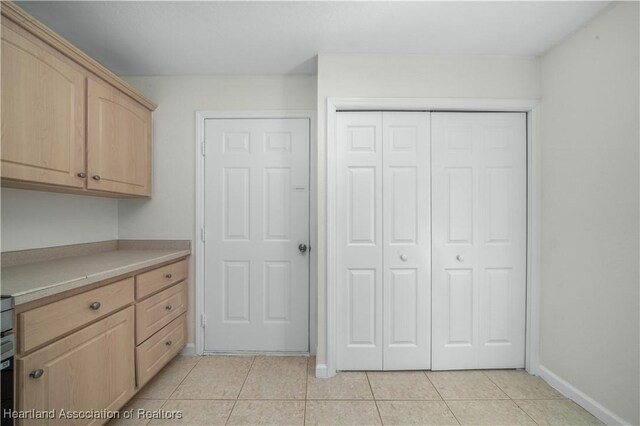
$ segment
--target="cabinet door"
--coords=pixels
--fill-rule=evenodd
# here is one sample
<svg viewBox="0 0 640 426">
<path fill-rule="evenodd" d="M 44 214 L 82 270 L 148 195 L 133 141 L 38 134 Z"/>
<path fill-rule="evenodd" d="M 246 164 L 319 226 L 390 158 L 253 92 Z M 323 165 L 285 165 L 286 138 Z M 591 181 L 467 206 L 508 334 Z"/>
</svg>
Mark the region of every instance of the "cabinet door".
<svg viewBox="0 0 640 426">
<path fill-rule="evenodd" d="M 104 83 L 89 78 L 88 83 L 88 136 L 87 140 L 88 176 L 87 185 L 88 189 L 140 196 L 149 196 L 151 191 L 151 112 L 114 88 Z"/>
<path fill-rule="evenodd" d="M 23 31 L 7 20 L 2 19 L 2 56 L 1 75 L 2 129 L 1 148 L 2 178 L 14 180 L 82 188 L 86 180 L 76 175 L 85 170 L 85 74 L 63 61 L 61 55 Z"/>
<path fill-rule="evenodd" d="M 18 360 L 18 394 L 20 410 L 56 410 L 57 415 L 61 409 L 67 410 L 80 411 L 119 410 L 134 394 L 135 383 L 134 356 L 135 349 L 134 334 L 134 307 L 129 307 L 25 357 Z M 51 424 L 71 424 L 72 420 L 59 418 L 42 422 Z M 107 420 L 95 419 L 91 424 L 104 424 Z M 78 423 L 87 423 L 87 419 L 78 419 Z"/>
</svg>

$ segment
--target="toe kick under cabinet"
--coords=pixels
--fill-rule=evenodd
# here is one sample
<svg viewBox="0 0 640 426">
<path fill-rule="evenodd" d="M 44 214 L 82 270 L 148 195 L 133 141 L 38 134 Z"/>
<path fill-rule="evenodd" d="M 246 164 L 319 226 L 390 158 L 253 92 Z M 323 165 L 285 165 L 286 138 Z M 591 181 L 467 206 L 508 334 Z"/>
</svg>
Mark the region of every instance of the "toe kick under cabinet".
<svg viewBox="0 0 640 426">
<path fill-rule="evenodd" d="M 185 346 L 187 337 L 186 321 L 187 301 L 187 260 L 183 259 L 103 285 L 97 284 L 92 289 L 44 303 L 39 303 L 18 311 L 16 317 L 18 328 L 18 355 L 16 359 L 16 378 L 17 410 L 24 411 L 49 412 L 54 409 L 57 419 L 21 420 L 17 424 L 104 424 L 108 419 L 81 419 L 59 418 L 61 410 L 71 413 L 119 410 Z"/>
</svg>

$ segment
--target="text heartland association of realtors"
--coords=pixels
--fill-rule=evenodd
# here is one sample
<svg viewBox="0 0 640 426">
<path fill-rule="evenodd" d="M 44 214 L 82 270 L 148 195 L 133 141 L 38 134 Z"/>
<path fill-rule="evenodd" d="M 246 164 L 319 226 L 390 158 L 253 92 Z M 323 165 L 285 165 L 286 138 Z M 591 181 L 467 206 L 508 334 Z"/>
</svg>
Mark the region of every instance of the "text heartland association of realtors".
<svg viewBox="0 0 640 426">
<path fill-rule="evenodd" d="M 159 410 L 133 409 L 120 411 L 106 410 L 67 410 L 63 409 L 57 410 L 16 410 L 4 409 L 2 414 L 3 418 L 20 419 L 66 419 L 70 420 L 85 419 L 145 419 L 149 420 L 156 419 L 165 419 L 178 420 L 182 419 L 183 415 L 181 411 L 171 410 Z"/>
</svg>

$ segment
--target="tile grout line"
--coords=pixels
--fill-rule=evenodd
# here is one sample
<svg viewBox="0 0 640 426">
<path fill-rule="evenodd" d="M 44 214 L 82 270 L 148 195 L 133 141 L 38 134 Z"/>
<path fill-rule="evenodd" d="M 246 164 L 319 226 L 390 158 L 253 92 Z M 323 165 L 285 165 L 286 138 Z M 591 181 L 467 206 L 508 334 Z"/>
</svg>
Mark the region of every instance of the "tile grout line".
<svg viewBox="0 0 640 426">
<path fill-rule="evenodd" d="M 203 356 L 198 356 L 197 362 L 193 364 L 193 365 L 187 372 L 183 378 L 173 391 L 171 393 L 168 398 L 166 398 L 158 410 L 162 410 L 164 407 L 168 402 L 173 394 L 184 381 L 186 378 L 200 361 L 201 361 L 202 357 Z M 149 419 L 145 424 L 145 426 L 149 425 L 153 419 Z M 162 368 L 164 369 L 166 366 Z"/>
<path fill-rule="evenodd" d="M 445 404 L 445 405 L 456 421 L 459 425 L 463 425 L 462 424 L 448 404 L 446 400 L 444 399 L 434 383 L 431 380 L 428 375 L 426 371 L 423 371 L 423 373 L 427 379 L 431 384 L 434 388 L 442 400 Z"/>
<path fill-rule="evenodd" d="M 523 412 L 532 420 L 534 424 L 539 425 L 539 423 L 525 410 L 514 400 L 512 398 L 512 400 L 517 407 Z"/>
<path fill-rule="evenodd" d="M 305 374 L 306 379 L 305 386 L 304 410 L 303 413 L 303 426 L 306 426 L 306 416 L 307 406 L 308 395 L 309 373 L 309 369 L 310 365 L 309 364 L 312 358 L 310 356 L 307 360 Z M 314 371 L 315 373 L 315 369 L 314 367 Z"/>
<path fill-rule="evenodd" d="M 233 403 L 233 405 L 225 422 L 225 425 L 227 425 L 233 412 L 238 401 L 240 395 L 248 378 L 257 357 L 258 356 L 253 356 L 250 367 L 244 379 L 239 391 Z"/>
<path fill-rule="evenodd" d="M 193 370 L 199 363 L 202 359 L 202 356 L 199 356 L 198 359 L 194 365 L 189 369 L 185 375 L 171 393 L 167 399 L 168 400 L 166 401 L 171 400 L 171 396 L 177 391 L 180 386 L 186 379 Z M 164 368 L 167 366 L 163 367 Z"/>
<path fill-rule="evenodd" d="M 534 424 L 538 425 L 538 423 L 521 407 L 517 404 L 516 400 L 509 395 L 504 389 L 489 376 L 485 370 L 481 370 L 482 374 L 508 397 L 510 401 L 514 403 L 517 408 L 521 411 L 529 418 L 533 421 Z"/>
<path fill-rule="evenodd" d="M 372 393 L 373 400 L 380 420 L 381 425 L 384 425 L 379 408 L 377 402 L 374 391 L 373 391 L 372 387 L 368 373 L 368 371 L 365 371 L 365 375 L 367 378 L 367 379 L 371 393 Z"/>
</svg>

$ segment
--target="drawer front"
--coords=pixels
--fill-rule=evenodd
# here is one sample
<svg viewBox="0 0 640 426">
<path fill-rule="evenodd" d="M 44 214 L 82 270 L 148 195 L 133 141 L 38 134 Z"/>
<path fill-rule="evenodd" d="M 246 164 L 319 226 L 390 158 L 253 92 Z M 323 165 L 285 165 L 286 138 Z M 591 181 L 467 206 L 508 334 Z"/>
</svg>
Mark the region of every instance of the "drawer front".
<svg viewBox="0 0 640 426">
<path fill-rule="evenodd" d="M 186 311 L 187 301 L 187 284 L 185 280 L 175 285 L 136 304 L 136 344 L 138 345 L 144 341 L 173 320 Z"/>
<path fill-rule="evenodd" d="M 105 316 L 133 302 L 134 298 L 134 281 L 132 277 L 48 304 L 38 308 L 18 314 L 19 330 L 19 352 L 23 353 L 43 344 L 90 322 Z"/>
<path fill-rule="evenodd" d="M 136 372 L 137 386 L 140 388 L 145 384 L 173 358 L 185 345 L 187 332 L 186 327 L 186 314 L 182 314 L 176 319 L 136 348 Z"/>
<path fill-rule="evenodd" d="M 181 261 L 158 268 L 136 276 L 136 299 L 141 299 L 180 281 L 187 277 L 188 269 L 188 264 L 186 259 Z"/>
</svg>

